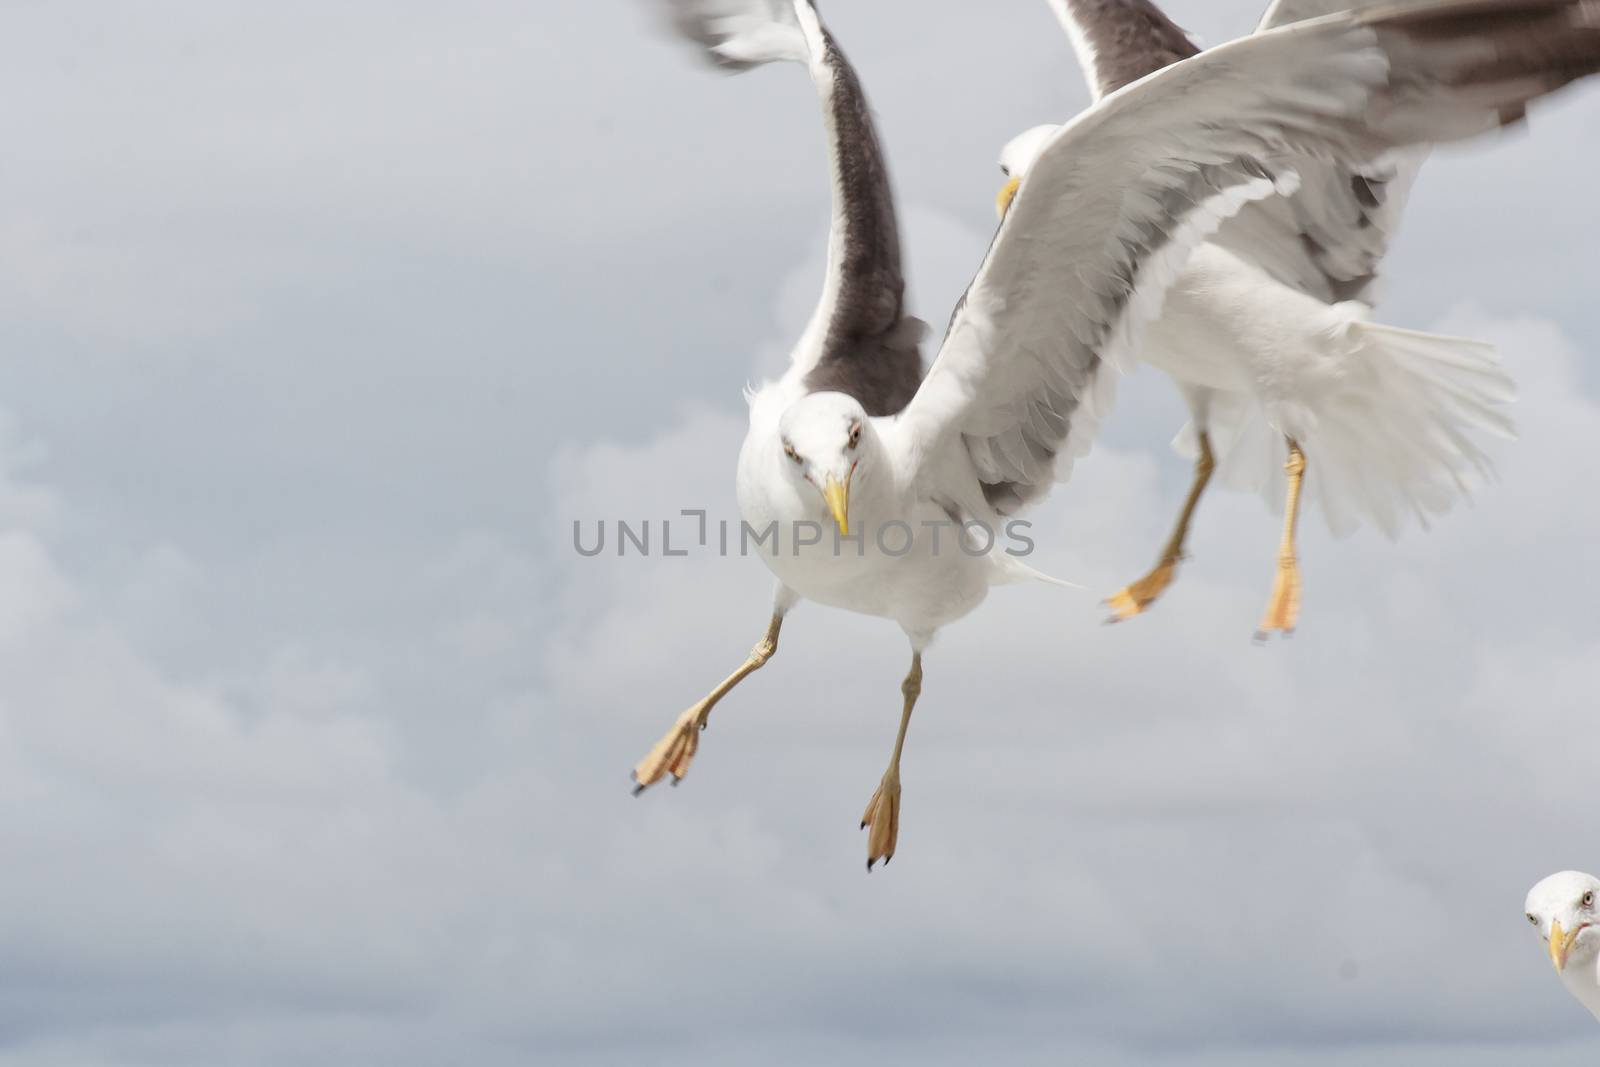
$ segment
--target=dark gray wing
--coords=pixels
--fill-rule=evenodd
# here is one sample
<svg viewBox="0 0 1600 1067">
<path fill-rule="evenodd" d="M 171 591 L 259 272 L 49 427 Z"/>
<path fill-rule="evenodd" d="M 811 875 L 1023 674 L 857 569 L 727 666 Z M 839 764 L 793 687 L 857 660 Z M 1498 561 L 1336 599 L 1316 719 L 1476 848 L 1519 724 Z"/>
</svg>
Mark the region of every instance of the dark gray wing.
<svg viewBox="0 0 1600 1067">
<path fill-rule="evenodd" d="M 1166 66 L 1198 54 L 1201 49 L 1150 0 L 1048 0 L 1070 37 L 1095 99 L 1099 99 Z"/>
<path fill-rule="evenodd" d="M 858 75 L 807 0 L 796 0 L 795 10 L 809 50 L 812 73 L 820 95 L 828 141 L 833 189 L 833 213 L 825 288 L 807 337 L 795 352 L 796 370 L 804 367 L 802 382 L 809 391 L 838 391 L 853 396 L 873 416 L 902 411 L 915 392 L 923 373 L 919 345 L 925 327 L 905 312 L 905 285 L 895 204 L 882 148 Z"/>
<path fill-rule="evenodd" d="M 785 382 L 801 392 L 838 391 L 853 396 L 873 416 L 899 413 L 914 394 L 923 374 L 919 346 L 925 325 L 906 314 L 904 277 L 895 206 L 883 152 L 859 77 L 818 15 L 811 0 L 665 0 L 671 26 L 680 34 L 699 45 L 708 59 L 726 70 L 741 71 L 773 61 L 794 61 L 807 65 L 820 98 L 832 177 L 832 215 L 824 291 L 806 331 L 793 352 Z"/>
</svg>

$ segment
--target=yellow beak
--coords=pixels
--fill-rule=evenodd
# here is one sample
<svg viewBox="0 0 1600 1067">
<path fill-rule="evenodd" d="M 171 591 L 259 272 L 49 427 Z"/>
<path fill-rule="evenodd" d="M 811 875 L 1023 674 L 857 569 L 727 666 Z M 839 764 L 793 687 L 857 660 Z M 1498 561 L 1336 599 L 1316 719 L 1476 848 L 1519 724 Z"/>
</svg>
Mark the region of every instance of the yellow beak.
<svg viewBox="0 0 1600 1067">
<path fill-rule="evenodd" d="M 1012 176 L 1000 191 L 996 199 L 997 214 L 1003 221 L 1016 195 L 1021 181 L 1020 177 Z"/>
<path fill-rule="evenodd" d="M 1580 926 L 1569 933 L 1564 930 L 1558 921 L 1552 921 L 1548 947 L 1553 965 L 1558 972 L 1564 971 L 1571 949 L 1583 927 Z"/>
<path fill-rule="evenodd" d="M 822 494 L 842 535 L 849 536 L 848 517 L 849 476 L 847 473 L 845 483 L 839 482 L 831 473 L 826 479 Z"/>
</svg>

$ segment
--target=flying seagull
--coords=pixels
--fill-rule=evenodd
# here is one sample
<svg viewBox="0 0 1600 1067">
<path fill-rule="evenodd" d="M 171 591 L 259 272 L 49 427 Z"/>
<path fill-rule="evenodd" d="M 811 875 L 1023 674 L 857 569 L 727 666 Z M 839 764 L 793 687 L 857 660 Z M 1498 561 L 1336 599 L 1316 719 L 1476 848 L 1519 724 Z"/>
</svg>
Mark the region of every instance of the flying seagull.
<svg viewBox="0 0 1600 1067">
<path fill-rule="evenodd" d="M 1600 13 L 1590 0 L 1465 0 L 1427 9 L 1332 16 L 1245 38 L 1167 68 L 1104 99 L 1055 133 L 1042 148 L 961 301 L 925 378 L 918 354 L 919 325 L 907 315 L 894 205 L 883 157 L 858 77 L 809 0 L 672 0 L 675 23 L 718 63 L 735 71 L 782 59 L 806 64 L 820 98 L 832 179 L 832 216 L 822 297 L 781 378 L 751 391 L 749 429 L 737 462 L 737 498 L 746 524 L 781 531 L 782 543 L 762 556 L 779 580 L 768 630 L 737 670 L 684 714 L 633 771 L 639 788 L 687 772 L 713 705 L 774 655 L 785 614 L 802 598 L 896 621 L 910 640 L 912 654 L 893 753 L 861 823 L 869 828 L 867 868 L 895 853 L 901 797 L 900 760 L 911 713 L 923 686 L 922 655 L 937 630 L 974 610 L 991 586 L 1039 575 L 981 537 L 1044 496 L 1087 447 L 1117 367 L 1131 364 L 1140 336 L 1190 252 L 1247 203 L 1293 190 L 1297 176 L 1278 161 L 1293 151 L 1357 166 L 1412 143 L 1462 138 L 1497 128 L 1539 96 L 1600 68 Z M 947 527 L 970 523 L 957 547 Z M 811 536 L 831 522 L 837 537 Z"/>
<path fill-rule="evenodd" d="M 1296 194 L 1248 204 L 1189 259 L 1144 338 L 1140 355 L 1174 379 L 1191 415 L 1177 443 L 1196 457 L 1193 480 L 1176 525 L 1154 568 L 1107 599 L 1115 622 L 1142 614 L 1174 581 L 1198 501 L 1219 466 L 1226 481 L 1276 494 L 1286 484 L 1283 527 L 1273 587 L 1257 635 L 1293 631 L 1299 616 L 1301 584 L 1296 531 L 1303 480 L 1316 493 L 1328 525 L 1341 534 L 1367 518 L 1394 538 L 1410 515 L 1426 528 L 1430 515 L 1444 512 L 1493 470 L 1473 431 L 1511 437 L 1512 423 L 1504 409 L 1515 391 L 1489 344 L 1389 327 L 1368 320 L 1380 265 L 1427 149 L 1422 144 L 1373 160 L 1297 157 L 1272 161 L 1300 176 Z M 1098 100 L 1163 67 L 1198 56 L 1200 48 L 1150 0 L 1051 0 Z M 1018 136 L 1001 153 L 1006 181 L 996 203 L 1002 214 L 1034 159 L 1058 127 L 1041 125 Z M 1373 6 L 1370 0 L 1280 0 L 1267 10 L 1258 32 L 1338 10 Z M 1281 462 L 1287 478 L 1273 474 Z"/>
<path fill-rule="evenodd" d="M 1594 1015 L 1600 1019 L 1600 917 L 1597 913 L 1597 901 L 1600 897 L 1600 879 L 1582 872 L 1566 871 L 1548 876 L 1529 890 L 1525 903 L 1526 917 L 1545 941 L 1551 961 L 1568 991 Z"/>
</svg>

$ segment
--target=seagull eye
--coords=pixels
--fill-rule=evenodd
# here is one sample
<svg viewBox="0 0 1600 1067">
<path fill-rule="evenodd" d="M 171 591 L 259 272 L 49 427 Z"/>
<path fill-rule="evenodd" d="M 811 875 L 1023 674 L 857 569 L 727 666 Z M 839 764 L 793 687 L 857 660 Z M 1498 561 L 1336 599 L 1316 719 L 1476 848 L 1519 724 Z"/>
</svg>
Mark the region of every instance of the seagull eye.
<svg viewBox="0 0 1600 1067">
<path fill-rule="evenodd" d="M 1531 924 L 1537 927 L 1538 925 L 1538 920 L 1536 916 L 1532 914 L 1528 914 L 1526 917 Z"/>
<path fill-rule="evenodd" d="M 1581 900 L 1581 906 L 1587 909 L 1592 909 L 1595 902 L 1595 892 L 1592 890 L 1585 893 Z"/>
<path fill-rule="evenodd" d="M 802 463 L 802 458 L 791 444 L 785 443 L 784 448 L 785 453 L 788 458 L 797 464 Z"/>
<path fill-rule="evenodd" d="M 1010 169 L 1006 164 L 1000 164 L 1000 169 L 1003 175 L 1003 176 L 1010 177 Z"/>
<path fill-rule="evenodd" d="M 861 432 L 861 424 L 859 421 L 852 424 L 849 432 L 848 445 L 849 449 L 855 449 L 859 443 Z"/>
</svg>

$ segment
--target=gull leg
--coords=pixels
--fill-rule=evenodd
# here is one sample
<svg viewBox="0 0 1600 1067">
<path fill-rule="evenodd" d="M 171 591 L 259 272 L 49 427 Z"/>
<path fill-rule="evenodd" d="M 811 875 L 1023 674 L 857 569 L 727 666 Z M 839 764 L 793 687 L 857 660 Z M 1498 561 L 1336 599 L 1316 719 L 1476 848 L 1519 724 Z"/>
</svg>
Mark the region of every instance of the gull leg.
<svg viewBox="0 0 1600 1067">
<path fill-rule="evenodd" d="M 765 635 L 755 646 L 744 663 L 702 700 L 685 711 L 667 733 L 636 766 L 633 772 L 636 795 L 668 774 L 672 776 L 674 786 L 685 776 L 697 751 L 700 733 L 705 729 L 711 709 L 730 691 L 746 677 L 764 665 L 776 651 L 784 613 L 780 610 L 775 612 Z"/>
<path fill-rule="evenodd" d="M 1140 614 L 1163 593 L 1175 578 L 1177 566 L 1185 557 L 1184 549 L 1189 529 L 1196 507 L 1215 469 L 1215 462 L 1207 432 L 1201 431 L 1198 437 L 1200 450 L 1196 461 L 1194 479 L 1177 524 L 1155 568 L 1143 577 L 1120 590 L 1104 602 L 1114 611 L 1109 622 L 1120 622 Z"/>
<path fill-rule="evenodd" d="M 887 864 L 894 854 L 897 840 L 901 790 L 899 775 L 899 766 L 911 714 L 921 691 L 922 671 L 920 652 L 914 652 L 911 668 L 902 685 L 904 704 L 898 732 L 888 768 L 866 808 L 861 824 L 862 828 L 869 828 L 867 871 L 871 871 L 880 858 Z"/>
<path fill-rule="evenodd" d="M 1284 467 L 1289 481 L 1283 534 L 1278 557 L 1278 567 L 1267 607 L 1256 635 L 1258 640 L 1264 640 L 1270 632 L 1293 633 L 1300 609 L 1301 579 L 1296 550 L 1296 530 L 1300 498 L 1306 463 L 1305 455 L 1296 441 L 1288 439 L 1289 457 Z"/>
</svg>

